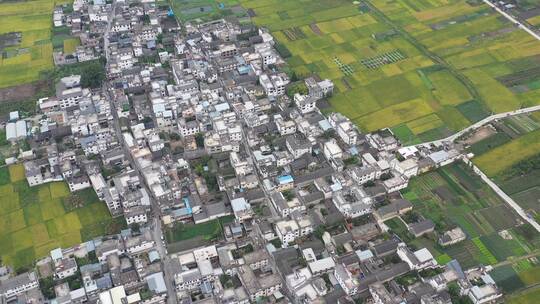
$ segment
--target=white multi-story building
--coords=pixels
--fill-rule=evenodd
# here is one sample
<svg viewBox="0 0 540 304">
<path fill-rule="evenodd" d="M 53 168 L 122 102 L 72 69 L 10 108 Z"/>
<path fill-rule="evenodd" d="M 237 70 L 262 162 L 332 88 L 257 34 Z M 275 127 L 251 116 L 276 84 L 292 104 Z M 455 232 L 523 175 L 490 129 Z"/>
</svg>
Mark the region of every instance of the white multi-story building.
<svg viewBox="0 0 540 304">
<path fill-rule="evenodd" d="M 333 113 L 329 116 L 328 120 L 330 124 L 336 131 L 339 137 L 346 143 L 350 145 L 356 145 L 358 140 L 358 131 L 357 129 L 348 118 L 343 115 L 339 113 Z"/>
<path fill-rule="evenodd" d="M 280 96 L 285 94 L 287 85 L 290 82 L 286 74 L 282 73 L 274 75 L 268 76 L 267 74 L 263 74 L 259 76 L 259 81 L 265 92 L 267 96 L 274 97 Z"/>
<path fill-rule="evenodd" d="M 353 218 L 366 214 L 371 213 L 372 209 L 373 199 L 365 193 L 365 191 L 359 187 L 354 186 L 352 187 L 340 190 L 334 193 L 332 200 L 337 209 L 346 217 Z"/>
<path fill-rule="evenodd" d="M 397 249 L 397 253 L 400 258 L 409 265 L 410 268 L 414 270 L 422 270 L 422 269 L 435 267 L 438 265 L 437 262 L 428 250 L 425 248 L 420 249 L 412 253 L 405 243 L 400 243 Z"/>
<path fill-rule="evenodd" d="M 179 119 L 178 126 L 181 135 L 184 137 L 197 134 L 199 131 L 200 133 L 200 128 L 198 122 L 195 120 L 187 121 L 184 119 Z"/>
<path fill-rule="evenodd" d="M 74 258 L 63 258 L 55 262 L 55 278 L 58 279 L 64 279 L 71 276 L 75 275 L 78 269 L 76 261 Z"/>
<path fill-rule="evenodd" d="M 328 160 L 334 160 L 341 159 L 343 156 L 343 152 L 342 150 L 337 143 L 335 139 L 332 139 L 324 143 L 323 148 L 323 152 L 325 156 Z"/>
<path fill-rule="evenodd" d="M 279 132 L 282 136 L 288 135 L 296 133 L 297 127 L 296 129 L 296 124 L 294 121 L 290 120 L 284 120 L 282 116 L 278 114 L 274 116 L 274 121 Z"/>
<path fill-rule="evenodd" d="M 146 210 L 141 206 L 137 206 L 125 211 L 124 212 L 124 216 L 128 225 L 134 224 L 135 223 L 139 224 L 142 223 L 146 223 L 148 219 L 147 216 Z"/>
<path fill-rule="evenodd" d="M 334 275 L 336 279 L 346 294 L 352 296 L 357 294 L 359 286 L 359 280 L 353 276 L 353 274 L 342 264 L 337 264 L 334 271 Z"/>
<path fill-rule="evenodd" d="M 391 163 L 391 167 L 397 172 L 409 178 L 410 178 L 417 175 L 418 173 L 419 167 L 417 162 L 414 158 L 410 158 L 400 162 L 396 159 L 394 159 Z"/>
<path fill-rule="evenodd" d="M 305 217 L 305 218 L 289 220 L 283 220 L 276 223 L 276 232 L 282 243 L 284 247 L 288 247 L 288 244 L 292 242 L 296 239 L 300 237 L 307 236 L 313 232 L 313 224 L 309 218 Z"/>
<path fill-rule="evenodd" d="M 24 273 L 4 281 L 0 285 L 0 298 L 4 297 L 4 298 L 8 299 L 21 294 L 32 289 L 39 287 L 38 279 L 35 272 L 30 272 L 28 273 Z"/>
<path fill-rule="evenodd" d="M 301 113 L 305 114 L 314 111 L 316 108 L 316 103 L 317 99 L 315 96 L 309 95 L 304 95 L 297 93 L 294 96 L 294 101 Z"/>
</svg>

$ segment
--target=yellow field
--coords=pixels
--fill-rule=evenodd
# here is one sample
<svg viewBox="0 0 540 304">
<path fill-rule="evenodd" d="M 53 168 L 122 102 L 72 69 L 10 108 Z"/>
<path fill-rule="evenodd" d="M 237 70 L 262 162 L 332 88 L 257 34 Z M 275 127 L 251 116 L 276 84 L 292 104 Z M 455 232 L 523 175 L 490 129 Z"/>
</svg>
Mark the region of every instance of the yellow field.
<svg viewBox="0 0 540 304">
<path fill-rule="evenodd" d="M 72 2 L 64 0 L 29 0 L 31 1 L 18 2 L 0 3 L 0 34 L 12 32 L 22 32 L 22 39 L 21 44 L 13 48 L 27 48 L 26 53 L 20 53 L 12 57 L 6 58 L 0 61 L 0 88 L 26 83 L 38 80 L 42 71 L 50 70 L 53 66 L 51 38 L 52 16 L 55 5 L 58 5 Z"/>
<path fill-rule="evenodd" d="M 536 130 L 492 150 L 478 157 L 473 159 L 473 162 L 489 176 L 495 176 L 520 161 L 535 155 L 540 151 L 540 130 Z"/>
<path fill-rule="evenodd" d="M 530 24 L 535 26 L 540 24 L 540 15 L 538 16 L 537 16 L 527 19 L 527 22 L 531 23 Z"/>
<path fill-rule="evenodd" d="M 64 40 L 64 45 L 63 49 L 65 54 L 68 54 L 73 53 L 76 51 L 76 47 L 80 45 L 80 41 L 79 38 L 72 38 Z"/>
<path fill-rule="evenodd" d="M 397 125 L 403 122 L 410 121 L 432 113 L 433 111 L 427 102 L 421 99 L 416 99 L 397 104 L 372 113 L 368 116 L 361 117 L 355 121 L 362 129 L 371 132 L 385 127 Z"/>
</svg>

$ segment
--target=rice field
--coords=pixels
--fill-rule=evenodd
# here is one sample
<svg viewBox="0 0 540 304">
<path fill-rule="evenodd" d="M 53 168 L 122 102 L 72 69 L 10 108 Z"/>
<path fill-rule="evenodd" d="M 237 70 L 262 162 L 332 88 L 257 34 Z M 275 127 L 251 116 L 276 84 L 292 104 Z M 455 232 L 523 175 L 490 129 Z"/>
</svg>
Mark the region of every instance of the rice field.
<svg viewBox="0 0 540 304">
<path fill-rule="evenodd" d="M 473 162 L 488 176 L 494 177 L 518 162 L 532 156 L 536 155 L 540 150 L 540 130 L 535 130 L 505 144 L 499 146 L 480 156 L 473 159 Z"/>
<path fill-rule="evenodd" d="M 62 182 L 51 183 L 33 187 L 29 187 L 24 176 L 24 167 L 20 165 L 13 165 L 0 168 L 0 255 L 2 262 L 17 268 L 30 266 L 38 258 L 48 255 L 50 250 L 60 247 L 66 248 L 98 236 L 114 232 L 119 228 L 111 217 L 105 204 L 99 201 L 91 188 L 75 194 L 82 198 L 85 206 L 71 210 L 65 209 L 65 199 L 71 195 L 66 183 Z"/>
<path fill-rule="evenodd" d="M 299 1 L 257 0 L 239 0 L 240 4 L 249 11 L 255 24 L 268 28 L 279 43 L 286 47 L 292 55 L 288 60 L 289 68 L 300 76 L 317 75 L 334 81 L 336 88 L 330 103 L 333 110 L 348 115 L 365 133 L 389 126 L 403 136 L 399 138 L 409 143 L 439 138 L 462 129 L 494 112 L 506 111 L 540 103 L 540 85 L 530 81 L 522 88 L 509 87 L 500 79 L 508 79 L 521 71 L 539 66 L 540 43 L 499 16 L 485 5 L 471 5 L 467 2 L 454 0 L 402 1 L 368 1 L 357 4 L 347 0 Z"/>
<path fill-rule="evenodd" d="M 32 0 L 30 1 L 0 3 L 0 35 L 12 32 L 21 32 L 22 38 L 20 45 L 9 47 L 3 50 L 3 53 L 0 59 L 0 88 L 31 82 L 39 79 L 42 72 L 50 70 L 54 66 L 52 56 L 53 48 L 51 40 L 52 36 L 51 32 L 52 28 L 52 17 L 54 6 L 72 2 L 63 0 Z"/>
<path fill-rule="evenodd" d="M 222 0 L 218 1 L 212 0 L 172 0 L 170 2 L 173 10 L 176 16 L 183 21 L 208 21 L 232 15 L 243 16 L 246 11 L 238 12 L 232 11 L 231 8 L 238 5 L 238 0 Z M 169 4 L 169 2 L 165 2 L 164 4 Z"/>
</svg>

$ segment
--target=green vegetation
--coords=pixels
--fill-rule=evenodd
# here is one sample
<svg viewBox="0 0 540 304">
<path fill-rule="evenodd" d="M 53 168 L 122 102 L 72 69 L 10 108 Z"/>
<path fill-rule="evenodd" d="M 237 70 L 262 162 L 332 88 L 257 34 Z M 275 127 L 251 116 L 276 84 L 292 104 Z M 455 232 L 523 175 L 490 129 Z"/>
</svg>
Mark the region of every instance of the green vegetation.
<svg viewBox="0 0 540 304">
<path fill-rule="evenodd" d="M 332 110 L 343 113 L 353 120 L 364 132 L 391 126 L 399 138 L 408 144 L 440 138 L 462 129 L 494 112 L 501 112 L 537 104 L 540 99 L 540 86 L 529 81 L 521 91 L 508 86 L 509 81 L 520 79 L 520 72 L 540 67 L 540 63 L 533 57 L 540 53 L 540 44 L 523 31 L 510 30 L 513 26 L 482 3 L 447 1 L 363 1 L 359 3 L 344 0 L 332 1 L 318 1 L 240 0 L 241 5 L 248 10 L 255 24 L 269 29 L 277 41 L 279 52 L 287 59 L 290 72 L 302 77 L 312 74 L 333 80 L 336 92 L 330 100 Z"/>
<path fill-rule="evenodd" d="M 53 249 L 59 247 L 69 247 L 98 236 L 117 232 L 122 227 L 122 223 L 112 219 L 105 204 L 101 203 L 94 195 L 88 195 L 86 190 L 71 195 L 65 182 L 56 182 L 33 187 L 29 187 L 25 179 L 23 165 L 13 165 L 6 169 L 2 168 L 0 176 L 0 236 L 0 255 L 3 262 L 16 268 L 29 266 L 38 258 L 45 256 Z M 82 201 L 81 206 L 67 211 L 64 207 L 64 201 L 72 195 L 80 197 Z"/>
<path fill-rule="evenodd" d="M 441 247 L 433 240 L 428 237 L 414 239 L 406 232 L 405 227 L 396 226 L 395 219 L 390 222 L 384 222 L 397 234 L 404 239 L 409 239 L 410 243 L 420 248 L 424 247 L 428 248 L 438 261 L 446 262 L 450 259 L 457 259 L 465 268 L 480 264 L 488 265 L 526 254 L 536 247 L 534 236 L 529 236 L 529 240 L 519 236 L 522 233 L 514 228 L 518 223 L 518 216 L 486 185 L 463 163 L 456 163 L 419 176 L 412 179 L 407 189 L 402 192 L 403 196 L 413 203 L 415 211 L 421 215 L 432 220 L 436 225 L 436 231 L 440 233 L 458 226 L 467 234 L 468 238 L 460 243 L 446 247 Z M 512 239 L 504 239 L 497 233 L 503 230 L 511 231 Z"/>
<path fill-rule="evenodd" d="M 465 117 L 472 123 L 478 122 L 479 121 L 489 116 L 489 113 L 487 113 L 482 105 L 478 101 L 474 100 L 473 100 L 461 104 L 456 107 L 461 114 Z"/>
<path fill-rule="evenodd" d="M 448 291 L 451 297 L 451 302 L 455 304 L 472 304 L 472 302 L 468 296 L 460 294 L 460 288 L 456 282 L 451 282 L 448 286 Z"/>
<path fill-rule="evenodd" d="M 205 240 L 216 240 L 222 236 L 222 223 L 230 220 L 226 217 L 221 218 L 198 224 L 193 224 L 175 223 L 172 227 L 168 227 L 164 232 L 167 242 L 170 243 L 178 242 L 187 240 L 192 239 L 197 237 L 201 237 Z"/>
<path fill-rule="evenodd" d="M 100 87 L 102 83 L 105 78 L 105 70 L 103 65 L 99 63 L 93 63 L 81 69 L 81 86 L 83 87 L 96 88 Z"/>
<path fill-rule="evenodd" d="M 238 4 L 238 0 L 222 0 L 218 1 L 212 0 L 171 0 L 170 3 L 176 15 L 183 21 L 194 21 L 192 20 L 209 21 L 233 15 L 240 17 L 245 16 L 245 11 L 237 8 L 235 10 L 231 9 Z"/>
<path fill-rule="evenodd" d="M 71 75 L 81 75 L 81 86 L 84 87 L 96 88 L 99 87 L 105 78 L 105 61 L 104 57 L 99 59 L 94 60 L 68 65 L 62 66 L 56 69 L 51 73 L 50 78 L 54 79 L 55 82 L 60 80 L 62 78 Z"/>
<path fill-rule="evenodd" d="M 307 95 L 308 93 L 308 89 L 304 82 L 303 81 L 299 81 L 291 84 L 287 87 L 287 96 L 290 98 L 294 98 L 294 95 L 298 93 L 298 94 Z"/>
<path fill-rule="evenodd" d="M 494 148 L 504 144 L 510 141 L 511 139 L 507 134 L 503 133 L 497 133 L 476 143 L 471 146 L 467 151 L 474 153 L 475 157 L 485 153 Z"/>
<path fill-rule="evenodd" d="M 214 161 L 210 156 L 206 156 L 197 161 L 194 165 L 194 169 L 197 175 L 203 177 L 209 190 L 213 191 L 217 190 L 218 185 L 217 184 L 217 179 L 215 175 L 212 171 L 209 165 L 215 163 L 215 159 Z"/>
<path fill-rule="evenodd" d="M 537 303 L 537 302 L 540 297 L 540 288 L 535 288 L 526 291 L 518 295 L 509 298 L 508 303 L 511 304 L 532 304 Z"/>
<path fill-rule="evenodd" d="M 489 151 L 478 157 L 473 159 L 473 162 L 485 172 L 489 176 L 493 177 L 509 169 L 520 162 L 537 154 L 540 149 L 540 130 L 536 130 L 520 137 L 514 140 Z"/>
<path fill-rule="evenodd" d="M 520 161 L 515 164 L 510 168 L 506 170 L 503 174 L 505 176 L 513 177 L 518 176 L 529 174 L 534 171 L 540 170 L 540 154 L 536 154 L 536 155 Z"/>
<path fill-rule="evenodd" d="M 540 204 L 538 204 L 540 195 L 540 155 L 539 151 L 540 127 L 534 112 L 533 114 L 513 116 L 494 123 L 498 132 L 474 144 L 468 150 L 478 156 L 472 160 L 500 186 L 503 191 L 514 199 L 521 207 L 538 220 L 540 216 Z"/>
<path fill-rule="evenodd" d="M 490 274 L 506 295 L 506 299 L 505 303 L 537 303 L 538 289 L 537 287 L 540 282 L 540 277 L 539 273 L 540 267 L 536 258 L 531 259 L 526 259 L 507 265 L 496 267 Z"/>
<path fill-rule="evenodd" d="M 52 55 L 53 50 L 52 37 L 52 17 L 54 6 L 68 2 L 62 0 L 58 1 L 54 0 L 31 0 L 33 1 L 15 2 L 4 2 L 0 3 L 0 34 L 15 32 L 20 32 L 22 36 L 21 42 L 16 45 L 8 47 L 4 49 L 0 58 L 0 88 L 31 82 L 40 79 L 42 72 L 51 70 L 54 67 Z"/>
<path fill-rule="evenodd" d="M 76 51 L 76 47 L 80 45 L 80 39 L 78 38 L 69 38 L 63 41 L 63 52 L 66 54 L 70 54 L 75 52 Z"/>
</svg>

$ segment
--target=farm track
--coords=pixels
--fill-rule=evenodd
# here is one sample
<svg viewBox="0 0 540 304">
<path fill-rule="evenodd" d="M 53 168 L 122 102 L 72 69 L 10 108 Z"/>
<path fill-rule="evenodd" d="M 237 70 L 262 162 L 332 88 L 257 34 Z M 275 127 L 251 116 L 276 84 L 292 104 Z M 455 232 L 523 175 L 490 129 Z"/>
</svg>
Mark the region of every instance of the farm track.
<svg viewBox="0 0 540 304">
<path fill-rule="evenodd" d="M 500 266 L 510 265 L 520 261 L 535 257 L 540 256 L 540 249 L 538 249 L 534 251 L 526 255 L 525 255 L 511 259 L 507 259 L 505 260 L 492 265 L 493 268 L 502 267 Z"/>
</svg>

